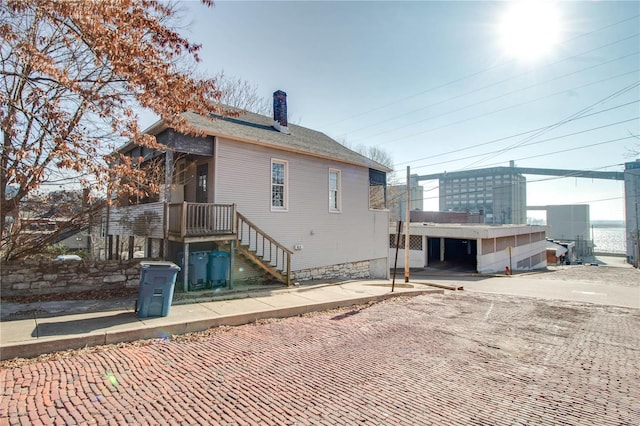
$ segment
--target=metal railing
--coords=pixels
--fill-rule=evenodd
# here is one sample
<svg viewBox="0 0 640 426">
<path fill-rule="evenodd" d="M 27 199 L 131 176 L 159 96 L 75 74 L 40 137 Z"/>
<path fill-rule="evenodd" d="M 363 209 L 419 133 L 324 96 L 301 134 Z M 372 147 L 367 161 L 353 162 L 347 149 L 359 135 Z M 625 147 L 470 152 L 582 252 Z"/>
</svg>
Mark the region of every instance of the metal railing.
<svg viewBox="0 0 640 426">
<path fill-rule="evenodd" d="M 289 284 L 291 267 L 291 255 L 294 253 L 283 246 L 242 215 L 236 212 L 237 222 L 236 226 L 238 243 L 246 247 L 261 258 L 263 262 L 271 266 L 286 278 L 286 284 Z"/>
<path fill-rule="evenodd" d="M 182 237 L 205 236 L 213 235 L 234 234 L 235 205 L 202 203 L 170 203 L 168 206 L 168 232 L 172 235 L 178 235 Z"/>
</svg>

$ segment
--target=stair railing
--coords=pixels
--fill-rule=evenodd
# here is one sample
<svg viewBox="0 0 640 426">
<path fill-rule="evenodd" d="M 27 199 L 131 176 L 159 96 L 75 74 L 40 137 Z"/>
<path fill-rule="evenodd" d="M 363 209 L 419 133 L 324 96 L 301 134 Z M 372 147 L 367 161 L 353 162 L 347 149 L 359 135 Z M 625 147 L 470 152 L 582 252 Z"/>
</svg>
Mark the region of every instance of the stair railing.
<svg viewBox="0 0 640 426">
<path fill-rule="evenodd" d="M 241 214 L 236 211 L 236 227 L 237 237 L 239 244 L 246 246 L 258 256 L 267 264 L 273 267 L 286 277 L 286 284 L 290 285 L 291 261 L 291 256 L 293 252 L 289 250 L 267 234 Z"/>
</svg>

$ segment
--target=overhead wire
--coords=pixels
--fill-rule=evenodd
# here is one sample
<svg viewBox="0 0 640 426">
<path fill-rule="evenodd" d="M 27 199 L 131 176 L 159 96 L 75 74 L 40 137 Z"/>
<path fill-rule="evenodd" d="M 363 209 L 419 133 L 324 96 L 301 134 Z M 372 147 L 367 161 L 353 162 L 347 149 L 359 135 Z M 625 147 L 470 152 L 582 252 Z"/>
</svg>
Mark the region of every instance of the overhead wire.
<svg viewBox="0 0 640 426">
<path fill-rule="evenodd" d="M 424 160 L 456 153 L 491 144 L 532 133 L 544 129 L 546 126 L 511 135 L 494 139 L 454 150 L 428 156 L 412 160 L 396 163 L 394 167 L 399 165 L 413 163 Z M 640 102 L 640 99 L 632 101 L 602 110 L 589 114 L 574 118 L 571 121 L 579 120 L 610 111 Z"/>
<path fill-rule="evenodd" d="M 640 86 L 640 81 L 637 81 L 605 97 L 594 103 L 571 115 L 533 134 L 520 141 L 505 148 L 500 152 L 503 153 L 520 146 L 533 139 L 547 132 L 557 128 L 567 123 L 573 119 L 585 114 L 598 105 L 599 105 L 617 97 L 639 86 Z M 466 168 L 473 166 L 485 160 L 478 160 L 465 167 Z"/>
<path fill-rule="evenodd" d="M 603 128 L 621 124 L 636 120 L 639 117 L 635 117 L 631 119 L 624 120 L 589 129 L 583 130 L 544 140 L 535 142 L 528 144 L 533 139 L 545 133 L 555 129 L 569 122 L 577 120 L 608 111 L 637 103 L 639 101 L 636 100 L 617 106 L 589 114 L 586 113 L 596 106 L 604 102 L 606 102 L 639 86 L 640 82 L 635 82 L 630 85 L 625 87 L 602 99 L 586 108 L 551 125 L 540 128 L 493 140 L 488 142 L 489 143 L 493 143 L 512 138 L 534 133 L 533 135 L 510 146 L 494 152 L 482 154 L 486 157 L 481 161 L 485 161 L 487 156 L 496 153 L 503 153 L 513 149 L 515 149 L 526 144 L 527 146 L 559 139 Z M 520 158 L 514 161 L 518 161 L 566 152 L 575 150 L 576 149 L 582 149 L 616 142 L 631 139 L 636 137 L 635 134 L 627 137 L 607 140 L 598 142 L 591 144 L 547 153 Z M 506 96 L 515 92 L 526 90 L 535 86 L 548 83 L 580 72 L 589 70 L 605 64 L 600 64 L 557 77 L 547 80 L 547 81 L 516 90 L 487 100 L 482 101 L 470 106 L 464 107 L 467 108 L 491 101 Z M 435 129 L 431 129 L 390 141 L 385 142 L 387 143 L 414 136 L 438 129 L 474 119 L 505 110 L 533 102 L 529 101 L 514 105 L 507 108 L 503 108 L 488 114 L 487 113 L 474 117 L 469 118 L 445 125 Z M 611 77 L 570 89 L 568 90 L 574 90 L 600 83 L 604 81 L 610 80 L 628 75 L 633 73 L 637 73 L 640 69 L 636 69 L 631 71 Z M 484 143 L 449 152 L 436 155 L 437 156 L 441 156 L 477 147 L 488 144 Z M 557 179 L 563 179 L 573 176 L 559 176 L 555 177 L 529 181 L 529 183 L 533 183 Z M 629 57 L 637 54 L 640 52 L 637 51 L 606 62 L 609 63 Z M 425 159 L 435 157 L 431 156 L 396 164 L 410 164 Z M 532 101 L 535 101 L 562 93 L 568 93 L 567 89 L 550 95 L 544 96 Z M 424 119 L 419 122 L 410 124 L 402 127 L 408 127 L 426 121 Z M 639 34 L 634 34 L 619 41 L 627 40 L 636 36 Z M 475 91 L 453 97 L 452 99 L 458 98 L 468 94 L 474 93 Z M 637 18 L 640 14 L 624 20 L 622 22 Z M 368 126 L 360 129 L 356 129 L 351 133 L 361 130 L 374 126 Z M 439 198 L 439 196 L 433 197 L 423 197 L 424 200 L 435 198 Z M 524 74 L 504 80 L 508 81 L 521 76 Z M 485 87 L 492 87 L 500 83 L 500 82 Z M 417 111 L 430 107 L 428 106 L 411 112 Z M 437 189 L 437 187 L 426 190 L 431 191 Z M 458 112 L 462 109 L 460 109 L 449 113 Z M 478 91 L 484 89 L 482 88 L 475 90 Z M 611 198 L 612 199 L 618 199 L 621 197 Z M 417 167 L 427 167 L 425 165 Z M 385 122 L 391 121 L 393 119 L 390 119 Z M 574 55 L 571 57 L 575 57 L 579 55 Z M 461 159 L 456 159 L 454 161 L 458 161 Z M 598 50 L 596 49 L 592 49 L 591 51 Z M 479 73 L 475 73 L 472 75 L 476 75 Z M 446 115 L 447 114 L 442 114 L 439 116 Z M 616 42 L 608 44 L 610 45 Z M 459 78 L 456 82 L 460 80 Z M 388 133 L 389 131 L 384 132 Z"/>
<path fill-rule="evenodd" d="M 342 118 L 336 121 L 330 122 L 324 125 L 331 125 L 350 120 L 388 107 L 416 97 L 451 85 L 474 77 L 505 65 L 507 65 L 515 62 L 515 60 L 510 60 L 503 63 L 494 65 L 490 67 L 472 73 L 431 88 L 416 93 L 385 104 L 381 106 L 366 110 L 350 116 Z M 640 13 L 636 15 L 626 18 L 593 30 L 583 33 L 577 35 L 564 41 L 564 45 L 581 38 L 613 27 L 640 17 Z"/>
<path fill-rule="evenodd" d="M 494 97 L 484 99 L 480 101 L 460 108 L 436 115 L 433 115 L 408 124 L 392 128 L 376 133 L 375 137 L 385 134 L 416 125 L 444 116 L 477 106 L 489 102 L 520 92 L 558 80 L 572 75 L 591 70 L 638 54 L 640 51 L 635 51 L 631 53 L 575 71 L 524 87 L 510 91 Z M 361 127 L 349 133 L 353 133 L 378 126 L 385 123 L 404 117 L 409 114 L 446 103 L 492 87 L 498 86 L 509 81 L 538 71 L 538 69 L 519 74 L 488 85 L 447 98 L 385 120 L 379 121 L 371 125 Z M 634 35 L 583 53 L 565 58 L 553 64 L 545 65 L 545 67 L 585 54 L 640 35 L 639 32 Z M 364 137 L 353 140 L 354 143 L 366 138 Z M 347 136 L 348 132 L 342 135 L 342 137 Z"/>
<path fill-rule="evenodd" d="M 617 125 L 639 120 L 640 116 L 635 117 L 611 123 L 575 132 L 557 136 L 550 138 L 521 145 L 520 147 L 527 147 L 547 142 L 581 134 Z M 495 151 L 472 155 L 464 157 L 459 157 L 453 160 L 448 160 L 416 166 L 412 166 L 412 169 L 416 169 L 449 163 L 464 160 L 496 153 L 502 153 L 502 149 Z M 397 171 L 402 171 L 399 168 Z"/>
<path fill-rule="evenodd" d="M 392 142 L 395 142 L 449 127 L 466 122 L 491 115 L 511 109 L 536 102 L 545 99 L 562 94 L 570 93 L 574 91 L 615 79 L 633 74 L 636 75 L 640 72 L 640 68 L 637 68 L 628 72 L 605 78 L 592 82 L 566 89 L 543 96 L 494 110 L 439 126 L 386 141 L 378 144 L 379 145 L 385 145 Z"/>
</svg>

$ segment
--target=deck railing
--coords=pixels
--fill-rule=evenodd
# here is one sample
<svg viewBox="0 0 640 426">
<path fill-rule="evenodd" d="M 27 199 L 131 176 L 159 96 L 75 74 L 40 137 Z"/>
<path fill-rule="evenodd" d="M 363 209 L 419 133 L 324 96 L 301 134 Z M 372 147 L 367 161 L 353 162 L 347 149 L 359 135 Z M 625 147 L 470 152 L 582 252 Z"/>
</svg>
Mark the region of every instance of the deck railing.
<svg viewBox="0 0 640 426">
<path fill-rule="evenodd" d="M 202 203 L 184 203 L 170 203 L 168 206 L 168 231 L 170 235 L 177 235 L 184 237 L 204 236 L 230 234 L 234 234 L 235 216 L 235 205 Z"/>
</svg>

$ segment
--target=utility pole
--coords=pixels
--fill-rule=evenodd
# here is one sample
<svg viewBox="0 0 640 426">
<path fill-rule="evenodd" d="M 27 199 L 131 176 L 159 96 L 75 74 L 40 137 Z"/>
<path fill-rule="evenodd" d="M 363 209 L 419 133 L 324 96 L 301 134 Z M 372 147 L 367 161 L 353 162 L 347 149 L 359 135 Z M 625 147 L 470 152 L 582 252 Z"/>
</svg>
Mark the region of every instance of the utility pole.
<svg viewBox="0 0 640 426">
<path fill-rule="evenodd" d="M 409 271 L 410 267 L 409 263 L 410 259 L 409 252 L 410 246 L 409 242 L 410 238 L 410 178 L 410 166 L 407 166 L 406 187 L 406 198 L 405 221 L 405 243 L 404 247 L 405 261 L 405 269 L 404 273 L 405 283 L 409 283 Z"/>
<path fill-rule="evenodd" d="M 402 223 L 401 219 L 398 223 L 396 238 L 396 244 L 395 246 L 396 250 L 395 255 L 395 259 L 393 271 L 392 290 L 390 291 L 394 292 L 395 286 L 395 282 L 397 266 L 398 251 L 399 251 L 400 236 L 402 231 Z"/>
<path fill-rule="evenodd" d="M 634 261 L 635 265 L 634 266 L 638 269 L 640 269 L 640 217 L 638 213 L 638 195 L 636 191 L 635 212 L 635 231 L 636 231 Z"/>
</svg>

